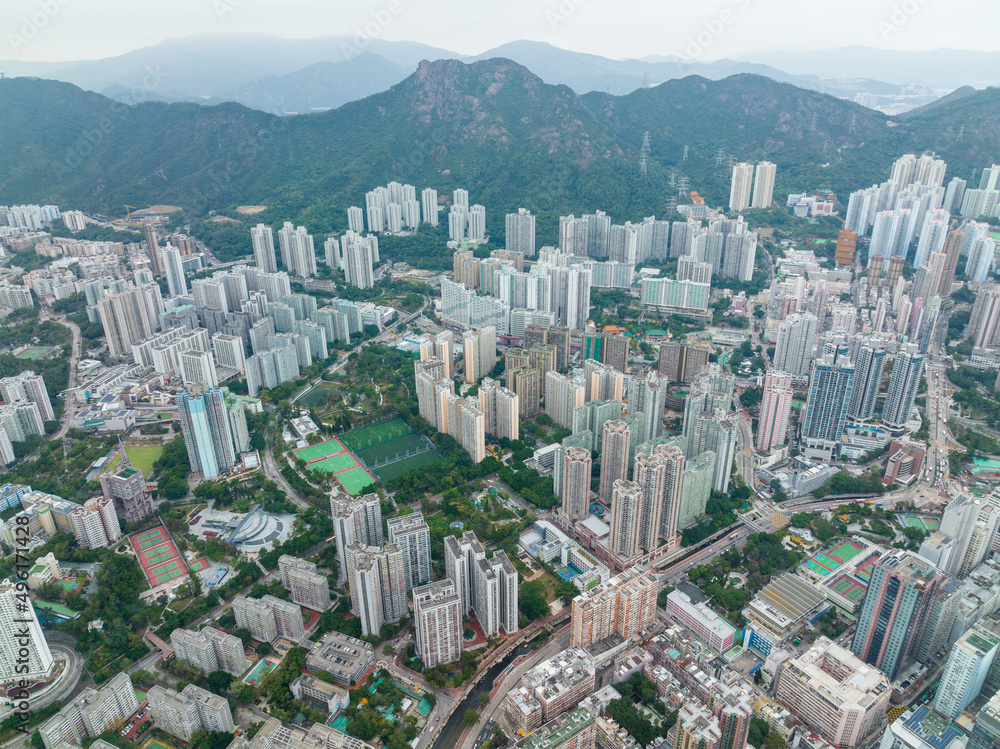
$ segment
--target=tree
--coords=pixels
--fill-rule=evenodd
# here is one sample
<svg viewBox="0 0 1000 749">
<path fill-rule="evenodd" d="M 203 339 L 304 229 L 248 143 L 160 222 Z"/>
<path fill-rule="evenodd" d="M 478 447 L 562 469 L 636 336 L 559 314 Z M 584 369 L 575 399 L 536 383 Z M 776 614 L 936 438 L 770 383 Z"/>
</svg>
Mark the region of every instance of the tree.
<svg viewBox="0 0 1000 749">
<path fill-rule="evenodd" d="M 228 673 L 221 671 L 217 671 L 208 675 L 207 680 L 210 690 L 219 694 L 227 690 L 233 680 L 233 676 Z"/>
<path fill-rule="evenodd" d="M 463 717 L 463 722 L 466 726 L 471 727 L 477 724 L 480 719 L 479 713 L 475 709 L 467 709 Z"/>
<path fill-rule="evenodd" d="M 535 620 L 542 619 L 548 616 L 550 612 L 550 607 L 544 596 L 542 584 L 537 580 L 522 584 L 520 588 L 521 596 L 520 609 L 521 613 L 530 620 Z"/>
<path fill-rule="evenodd" d="M 479 701 L 479 705 L 480 709 L 485 708 L 489 704 L 490 700 L 490 696 L 488 692 L 483 692 L 480 696 Z"/>
<path fill-rule="evenodd" d="M 248 646 L 252 638 L 251 632 L 245 628 L 239 628 L 234 631 L 233 635 L 241 640 L 244 646 Z"/>
<path fill-rule="evenodd" d="M 786 743 L 783 737 L 780 734 L 776 733 L 769 733 L 765 738 L 763 744 L 763 749 L 785 749 Z"/>
</svg>

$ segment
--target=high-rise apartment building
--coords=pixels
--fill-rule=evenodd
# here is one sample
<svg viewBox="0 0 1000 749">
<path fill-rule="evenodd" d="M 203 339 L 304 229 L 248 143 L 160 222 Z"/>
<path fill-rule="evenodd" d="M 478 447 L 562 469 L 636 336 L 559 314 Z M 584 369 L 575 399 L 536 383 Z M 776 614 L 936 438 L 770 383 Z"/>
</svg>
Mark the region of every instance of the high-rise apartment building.
<svg viewBox="0 0 1000 749">
<path fill-rule="evenodd" d="M 612 496 L 608 498 L 612 509 L 609 542 L 611 553 L 625 560 L 631 560 L 639 555 L 640 548 L 639 541 L 640 515 L 644 499 L 642 489 L 638 483 L 624 479 L 616 479 L 613 483 Z"/>
<path fill-rule="evenodd" d="M 168 243 L 161 253 L 170 297 L 186 296 L 188 289 L 180 250 Z"/>
<path fill-rule="evenodd" d="M 526 257 L 533 257 L 536 251 L 535 238 L 535 218 L 527 209 L 519 208 L 517 213 L 506 214 L 506 222 L 505 245 L 507 251 L 520 252 Z"/>
<path fill-rule="evenodd" d="M 888 679 L 878 670 L 866 664 L 850 652 L 824 637 L 820 637 L 807 651 L 785 662 L 779 673 L 775 689 L 775 697 L 798 717 L 834 746 L 849 748 L 864 746 L 885 727 L 887 710 L 892 691 Z"/>
<path fill-rule="evenodd" d="M 768 453 L 775 445 L 784 445 L 787 441 L 787 432 L 793 396 L 792 378 L 790 374 L 771 369 L 766 375 L 763 388 L 756 444 L 757 451 Z"/>
<path fill-rule="evenodd" d="M 574 410 L 584 405 L 585 399 L 585 386 L 583 380 L 569 375 L 563 375 L 553 371 L 546 373 L 545 384 L 545 413 L 558 425 L 565 428 L 572 428 Z"/>
<path fill-rule="evenodd" d="M 258 268 L 265 272 L 272 273 L 277 273 L 277 266 L 272 228 L 264 223 L 250 229 L 255 262 Z"/>
<path fill-rule="evenodd" d="M 74 509 L 70 515 L 74 535 L 81 546 L 91 549 L 104 548 L 119 540 L 122 534 L 114 503 L 110 500 L 102 497 L 88 499 L 81 507 Z"/>
<path fill-rule="evenodd" d="M 646 568 L 635 566 L 577 596 L 572 603 L 571 646 L 586 648 L 614 634 L 628 639 L 649 627 L 656 615 L 657 583 Z"/>
<path fill-rule="evenodd" d="M 881 385 L 886 358 L 886 354 L 877 341 L 865 338 L 857 349 L 854 381 L 847 410 L 847 417 L 856 421 L 866 421 L 874 415 L 877 395 Z"/>
<path fill-rule="evenodd" d="M 473 331 L 466 331 L 463 335 L 463 342 L 465 381 L 470 384 L 474 384 L 489 374 L 496 364 L 496 328 L 489 325 L 479 330 Z"/>
<path fill-rule="evenodd" d="M 315 564 L 310 562 L 287 555 L 283 555 L 278 560 L 279 572 L 282 584 L 290 592 L 293 602 L 315 611 L 323 612 L 330 607 L 330 596 L 329 583 L 326 577 L 318 573 Z"/>
<path fill-rule="evenodd" d="M 225 405 L 224 391 L 219 388 L 213 388 L 198 395 L 187 392 L 180 393 L 177 397 L 179 420 L 192 471 L 202 474 L 206 478 L 214 478 L 235 466 L 238 456 L 234 441 L 229 412 Z"/>
<path fill-rule="evenodd" d="M 351 595 L 353 613 L 361 619 L 362 634 L 377 636 L 384 624 L 397 622 L 408 613 L 403 555 L 399 547 L 393 544 L 387 544 L 382 547 L 365 547 L 356 541 L 345 552 L 348 567 L 347 574 Z"/>
<path fill-rule="evenodd" d="M 98 690 L 88 687 L 61 708 L 59 712 L 39 727 L 39 732 L 46 749 L 55 749 L 66 744 L 80 746 L 89 739 L 93 739 L 108 731 L 116 729 L 126 721 L 138 708 L 136 693 L 128 673 L 119 673 Z"/>
<path fill-rule="evenodd" d="M 156 276 L 163 276 L 163 265 L 157 238 L 155 222 L 149 221 L 143 221 L 143 227 L 146 244 L 146 250 L 150 263 L 150 268 Z"/>
<path fill-rule="evenodd" d="M 379 260 L 377 239 L 375 235 L 365 236 L 348 231 L 343 236 L 340 241 L 346 283 L 361 289 L 373 288 L 375 284 L 374 264 Z"/>
<path fill-rule="evenodd" d="M 25 606 L 22 599 L 24 594 L 9 581 L 4 581 L 0 586 L 0 679 L 5 683 L 15 682 L 20 679 L 40 679 L 51 675 L 54 660 L 39 622 L 34 607 L 30 605 Z"/>
<path fill-rule="evenodd" d="M 405 588 L 408 591 L 431 581 L 430 530 L 421 512 L 415 512 L 408 515 L 389 518 L 387 522 L 389 544 L 398 546 L 402 553 L 403 568 Z"/>
<path fill-rule="evenodd" d="M 706 348 L 695 347 L 679 343 L 662 342 L 660 346 L 660 351 L 658 363 L 658 372 L 670 382 L 691 382 L 699 375 L 704 367 L 708 365 L 710 351 Z"/>
<path fill-rule="evenodd" d="M 445 579 L 413 589 L 414 616 L 416 632 L 416 649 L 422 660 L 425 668 L 432 668 L 440 663 L 452 663 L 460 660 L 462 649 L 462 623 L 461 600 L 457 592 L 454 580 Z"/>
<path fill-rule="evenodd" d="M 808 374 L 817 332 L 817 319 L 815 315 L 805 313 L 789 315 L 781 325 L 779 329 L 774 358 L 774 368 L 779 371 L 787 372 L 795 376 L 802 377 Z"/>
<path fill-rule="evenodd" d="M 171 633 L 170 642 L 174 650 L 177 660 L 187 662 L 206 676 L 217 671 L 223 671 L 237 677 L 241 676 L 249 667 L 250 663 L 245 656 L 243 643 L 239 638 L 214 628 L 206 626 L 200 632 L 178 628 Z"/>
<path fill-rule="evenodd" d="M 576 447 L 571 447 L 564 450 L 562 458 L 563 463 L 561 475 L 561 511 L 564 518 L 570 522 L 584 519 L 589 516 L 592 463 L 590 451 Z"/>
<path fill-rule="evenodd" d="M 50 421 L 55 419 L 55 414 L 42 376 L 32 371 L 25 371 L 13 376 L 0 378 L 0 397 L 7 405 L 22 402 L 34 403 L 38 408 L 39 415 L 43 421 Z"/>
<path fill-rule="evenodd" d="M 453 582 L 460 601 L 460 609 L 463 616 L 473 611 L 485 634 L 489 636 L 497 634 L 501 628 L 508 634 L 516 632 L 519 626 L 517 597 L 518 577 L 505 552 L 499 551 L 487 561 L 484 548 L 474 533 L 468 530 L 461 538 L 450 536 L 445 538 L 445 566 L 447 578 Z"/>
<path fill-rule="evenodd" d="M 980 693 L 1000 647 L 1000 637 L 991 632 L 977 628 L 964 633 L 949 650 L 947 663 L 933 702 L 934 709 L 948 719 L 957 719 L 965 709 Z"/>
<path fill-rule="evenodd" d="M 502 385 L 498 382 L 487 377 L 481 383 L 479 391 L 479 408 L 483 413 L 486 432 L 498 438 L 506 438 L 512 440 L 519 440 L 519 414 L 520 410 L 518 394 Z"/>
<path fill-rule="evenodd" d="M 228 700 L 190 683 L 180 692 L 154 685 L 147 694 L 153 721 L 155 727 L 186 742 L 190 742 L 196 731 L 227 733 L 235 728 Z"/>
<path fill-rule="evenodd" d="M 291 276 L 296 276 L 306 278 L 316 275 L 317 269 L 313 238 L 302 225 L 296 228 L 291 222 L 284 222 L 283 227 L 278 233 L 279 239 L 279 246 L 282 262 L 287 273 Z"/>
<path fill-rule="evenodd" d="M 625 421 L 618 419 L 605 422 L 603 430 L 603 446 L 601 454 L 601 466 L 598 498 L 605 504 L 611 505 L 613 487 L 617 480 L 628 480 L 631 437 L 629 426 Z"/>
<path fill-rule="evenodd" d="M 858 232 L 848 228 L 839 230 L 834 258 L 835 263 L 839 267 L 847 267 L 853 265 L 855 256 L 858 236 Z"/>
<path fill-rule="evenodd" d="M 942 574 L 929 562 L 908 551 L 893 550 L 882 557 L 871 572 L 871 580 L 858 617 L 858 625 L 851 646 L 851 651 L 865 662 L 874 666 L 893 679 L 913 662 L 924 634 L 932 607 L 943 579 Z"/>
<path fill-rule="evenodd" d="M 423 222 L 436 226 L 439 224 L 438 195 L 437 190 L 430 188 L 425 188 L 421 193 L 421 200 L 422 218 Z"/>
<path fill-rule="evenodd" d="M 847 409 L 852 393 L 855 371 L 846 346 L 838 346 L 835 354 L 831 353 L 818 360 L 811 375 L 806 405 L 803 410 L 802 438 L 807 448 L 830 455 L 839 445 L 846 421 Z"/>
<path fill-rule="evenodd" d="M 882 414 L 882 421 L 893 431 L 901 430 L 909 418 L 924 370 L 924 357 L 914 344 L 909 344 L 897 353 L 889 383 L 887 395 Z"/>
<path fill-rule="evenodd" d="M 641 380 L 633 379 L 630 385 L 629 402 L 629 414 L 642 413 L 644 416 L 644 435 L 633 435 L 633 443 L 639 444 L 658 438 L 663 434 L 663 421 L 666 404 L 666 397 L 669 390 L 670 380 L 666 377 L 659 375 L 655 370 L 651 370 L 645 378 Z"/>
<path fill-rule="evenodd" d="M 259 599 L 250 598 L 240 595 L 233 599 L 232 607 L 237 627 L 247 629 L 256 640 L 263 642 L 272 642 L 279 637 L 285 637 L 297 642 L 305 635 L 302 615 L 300 606 L 269 595 L 263 596 Z"/>
<path fill-rule="evenodd" d="M 752 199 L 749 207 L 754 208 L 765 209 L 770 207 L 772 202 L 776 172 L 776 164 L 765 161 L 757 163 Z"/>
<path fill-rule="evenodd" d="M 729 201 L 729 210 L 736 211 L 746 210 L 751 204 L 752 189 L 754 170 L 754 165 L 747 163 L 739 163 L 734 166 L 731 181 L 731 189 Z"/>
<path fill-rule="evenodd" d="M 159 286 L 153 282 L 134 287 L 129 287 L 120 292 L 103 296 L 97 301 L 97 309 L 108 345 L 109 352 L 112 356 L 121 358 L 129 355 L 132 351 L 132 345 L 152 336 L 160 328 L 164 307 Z"/>
</svg>

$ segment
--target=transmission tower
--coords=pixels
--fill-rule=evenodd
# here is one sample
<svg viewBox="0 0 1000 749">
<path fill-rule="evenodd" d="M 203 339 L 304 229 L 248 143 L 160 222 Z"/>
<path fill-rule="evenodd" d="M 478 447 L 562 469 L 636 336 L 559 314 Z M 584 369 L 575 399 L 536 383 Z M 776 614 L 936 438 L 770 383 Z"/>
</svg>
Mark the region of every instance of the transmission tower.
<svg viewBox="0 0 1000 749">
<path fill-rule="evenodd" d="M 815 132 L 817 125 L 817 119 L 818 115 L 815 111 L 812 116 L 810 131 Z"/>
<path fill-rule="evenodd" d="M 719 148 L 716 153 L 715 157 L 716 161 L 716 168 L 720 167 L 725 160 L 727 155 L 723 148 Z"/>
<path fill-rule="evenodd" d="M 685 145 L 684 148 L 682 159 L 682 161 L 686 161 L 688 160 L 689 152 L 689 146 Z"/>
<path fill-rule="evenodd" d="M 728 157 L 728 161 L 727 165 L 730 172 L 734 168 L 737 162 L 736 157 L 730 154 Z"/>
<path fill-rule="evenodd" d="M 670 214 L 676 213 L 678 197 L 673 195 L 668 198 L 666 206 L 667 213 Z"/>
<path fill-rule="evenodd" d="M 640 170 L 643 175 L 647 174 L 647 168 L 648 158 L 650 151 L 650 131 L 645 131 L 640 152 Z"/>
<path fill-rule="evenodd" d="M 650 88 L 650 82 L 648 73 L 644 73 L 643 84 L 642 88 L 646 89 Z"/>
<path fill-rule="evenodd" d="M 670 176 L 669 184 L 672 188 L 676 186 L 676 174 L 672 172 Z"/>
<path fill-rule="evenodd" d="M 849 134 L 855 134 L 856 130 L 856 115 L 853 115 L 849 131 Z"/>
<path fill-rule="evenodd" d="M 688 177 L 683 177 L 679 180 L 678 187 L 678 196 L 684 196 L 688 194 L 690 190 L 690 182 Z"/>
<path fill-rule="evenodd" d="M 960 131 L 956 139 L 956 142 L 960 142 L 963 140 L 965 127 L 963 123 L 960 129 Z"/>
</svg>

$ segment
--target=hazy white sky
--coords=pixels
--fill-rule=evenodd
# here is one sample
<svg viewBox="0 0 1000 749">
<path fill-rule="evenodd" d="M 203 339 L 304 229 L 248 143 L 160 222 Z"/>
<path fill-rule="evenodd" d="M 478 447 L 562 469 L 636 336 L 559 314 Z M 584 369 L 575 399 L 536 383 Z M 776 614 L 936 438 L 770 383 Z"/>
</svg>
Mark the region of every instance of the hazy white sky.
<svg viewBox="0 0 1000 749">
<path fill-rule="evenodd" d="M 776 50 L 817 50 L 856 44 L 897 50 L 962 49 L 1000 51 L 1000 2 L 996 0 L 841 0 L 817 4 L 799 0 L 414 0 L 91 0 L 0 0 L 0 59 L 54 61 L 103 58 L 154 44 L 170 37 L 225 33 L 264 33 L 301 38 L 350 33 L 379 16 L 390 19 L 379 33 L 385 39 L 418 41 L 463 54 L 476 54 L 514 39 L 542 40 L 563 48 L 617 58 L 683 54 L 693 39 L 712 40 L 703 60 Z"/>
</svg>

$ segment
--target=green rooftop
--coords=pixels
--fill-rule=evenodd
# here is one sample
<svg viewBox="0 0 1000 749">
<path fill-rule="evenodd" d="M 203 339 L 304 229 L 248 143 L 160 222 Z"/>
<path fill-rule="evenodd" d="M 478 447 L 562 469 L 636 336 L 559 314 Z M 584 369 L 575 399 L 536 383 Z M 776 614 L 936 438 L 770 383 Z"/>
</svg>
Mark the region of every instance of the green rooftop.
<svg viewBox="0 0 1000 749">
<path fill-rule="evenodd" d="M 57 616 L 68 619 L 79 619 L 80 613 L 60 604 L 41 600 L 34 600 L 34 606 L 57 615 Z"/>
<path fill-rule="evenodd" d="M 580 708 L 559 719 L 556 725 L 552 725 L 552 730 L 546 730 L 547 726 L 543 726 L 535 732 L 521 745 L 521 749 L 552 749 L 563 746 L 588 727 L 594 723 L 594 718 L 586 708 Z"/>
</svg>

